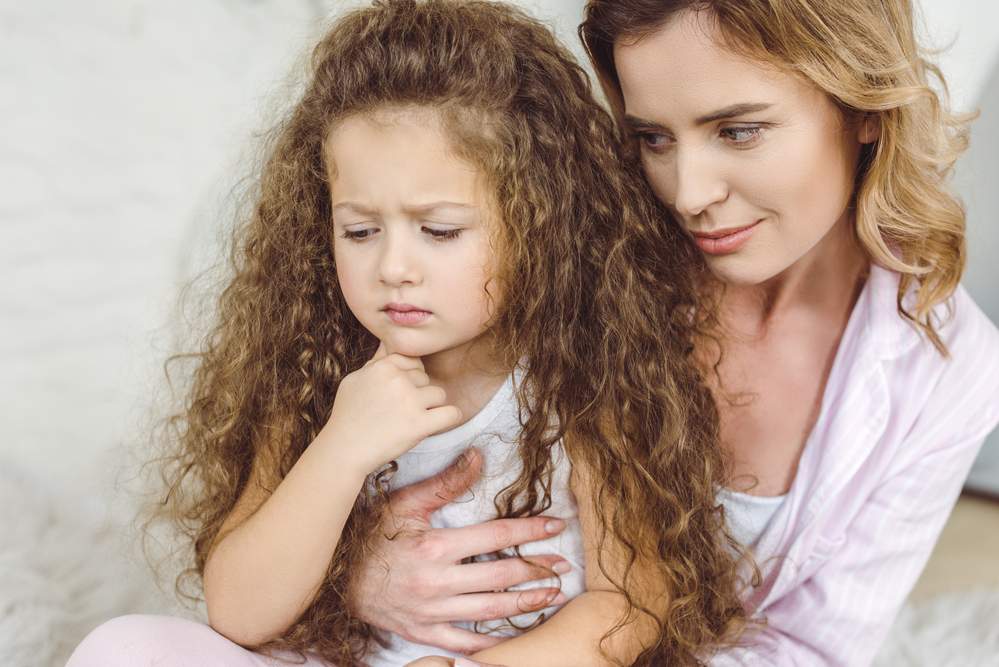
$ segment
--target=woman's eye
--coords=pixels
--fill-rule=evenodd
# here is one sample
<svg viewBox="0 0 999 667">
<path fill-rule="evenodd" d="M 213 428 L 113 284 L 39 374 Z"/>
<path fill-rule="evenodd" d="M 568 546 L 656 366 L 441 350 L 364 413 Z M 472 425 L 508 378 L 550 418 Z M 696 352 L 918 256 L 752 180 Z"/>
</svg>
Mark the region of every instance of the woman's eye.
<svg viewBox="0 0 999 667">
<path fill-rule="evenodd" d="M 666 148 L 670 145 L 670 137 L 666 134 L 650 132 L 641 132 L 636 134 L 643 147 L 655 151 L 660 151 Z"/>
<path fill-rule="evenodd" d="M 443 241 L 458 238 L 463 229 L 459 228 L 449 228 L 443 229 L 424 226 L 420 229 L 425 233 L 429 234 L 435 241 Z"/>
<path fill-rule="evenodd" d="M 728 127 L 721 130 L 722 135 L 732 144 L 743 146 L 753 144 L 762 134 L 763 128 L 756 126 L 739 126 L 735 127 Z"/>
</svg>

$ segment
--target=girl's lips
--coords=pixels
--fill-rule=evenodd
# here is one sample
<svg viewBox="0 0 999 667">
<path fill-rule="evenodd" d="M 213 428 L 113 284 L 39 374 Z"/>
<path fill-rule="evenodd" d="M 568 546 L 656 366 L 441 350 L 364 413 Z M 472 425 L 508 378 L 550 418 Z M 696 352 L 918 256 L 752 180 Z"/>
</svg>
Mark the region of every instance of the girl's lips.
<svg viewBox="0 0 999 667">
<path fill-rule="evenodd" d="M 392 322 L 399 325 L 410 326 L 419 324 L 425 321 L 431 316 L 432 312 L 417 309 L 397 310 L 391 307 L 386 307 L 383 311 Z"/>
<path fill-rule="evenodd" d="M 706 254 L 715 255 L 729 254 L 735 252 L 743 246 L 752 235 L 755 229 L 761 221 L 757 221 L 751 225 L 731 230 L 724 230 L 720 232 L 704 233 L 692 233 L 696 245 Z"/>
</svg>

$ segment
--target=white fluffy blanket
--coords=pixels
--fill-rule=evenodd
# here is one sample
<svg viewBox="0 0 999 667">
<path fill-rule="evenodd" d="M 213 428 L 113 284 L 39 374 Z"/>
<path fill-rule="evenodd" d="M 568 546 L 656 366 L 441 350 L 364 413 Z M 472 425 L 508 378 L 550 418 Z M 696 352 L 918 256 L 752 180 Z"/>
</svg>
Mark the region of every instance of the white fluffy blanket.
<svg viewBox="0 0 999 667">
<path fill-rule="evenodd" d="M 141 560 L 135 556 L 134 536 L 112 522 L 98 518 L 99 512 L 60 497 L 4 461 L 0 461 L 0 580 L 0 665 L 7 667 L 62 667 L 75 645 L 102 620 L 126 613 L 163 613 L 177 610 L 171 601 L 154 586 Z M 982 667 L 999 665 L 999 589 L 948 595 L 903 610 L 876 664 L 880 667 L 924 666 L 929 667 Z"/>
</svg>

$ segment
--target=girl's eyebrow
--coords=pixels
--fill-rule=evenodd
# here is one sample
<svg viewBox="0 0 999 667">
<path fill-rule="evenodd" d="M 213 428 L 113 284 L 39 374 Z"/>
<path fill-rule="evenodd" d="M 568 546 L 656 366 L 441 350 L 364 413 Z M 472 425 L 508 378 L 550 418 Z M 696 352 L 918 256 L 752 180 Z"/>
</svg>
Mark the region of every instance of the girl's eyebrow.
<svg viewBox="0 0 999 667">
<path fill-rule="evenodd" d="M 464 203 L 449 201 L 438 201 L 420 205 L 403 206 L 403 210 L 412 214 L 423 214 L 435 211 L 439 209 L 445 209 L 449 208 L 458 209 L 461 211 L 473 211 L 477 208 L 472 205 Z"/>
<path fill-rule="evenodd" d="M 334 212 L 342 210 L 355 212 L 366 215 L 372 215 L 378 212 L 375 210 L 354 202 L 346 201 L 335 205 L 332 210 Z"/>
<path fill-rule="evenodd" d="M 408 213 L 413 214 L 423 214 L 435 211 L 441 209 L 457 209 L 461 211 L 474 211 L 477 207 L 470 204 L 443 200 L 425 204 L 404 206 L 403 210 Z M 367 215 L 374 215 L 378 213 L 377 210 L 352 201 L 347 201 L 336 204 L 333 208 L 333 211 L 343 210 L 355 212 Z"/>
<path fill-rule="evenodd" d="M 737 103 L 699 117 L 695 121 L 695 125 L 700 126 L 713 122 L 769 109 L 773 105 L 766 103 Z M 635 130 L 656 131 L 666 131 L 667 129 L 661 124 L 627 114 L 624 117 L 625 123 Z"/>
</svg>

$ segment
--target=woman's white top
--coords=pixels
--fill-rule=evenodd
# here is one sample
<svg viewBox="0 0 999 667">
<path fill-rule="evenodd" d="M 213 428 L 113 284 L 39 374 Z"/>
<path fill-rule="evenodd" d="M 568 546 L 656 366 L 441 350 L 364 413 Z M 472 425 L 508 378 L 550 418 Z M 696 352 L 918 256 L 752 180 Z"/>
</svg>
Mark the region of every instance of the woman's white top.
<svg viewBox="0 0 999 667">
<path fill-rule="evenodd" d="M 923 568 L 960 491 L 983 440 L 999 421 L 999 332 L 961 287 L 935 314 L 943 324 L 937 329 L 951 354 L 945 358 L 897 312 L 898 274 L 873 265 L 842 337 L 823 395 L 819 417 L 805 444 L 790 491 L 757 540 L 754 551 L 764 576 L 763 586 L 749 592 L 747 603 L 768 621 L 766 627 L 746 639 L 748 646 L 726 650 L 707 659 L 712 667 L 813 665 L 859 667 L 871 664 L 896 615 Z"/>
<path fill-rule="evenodd" d="M 452 430 L 429 437 L 397 459 L 399 468 L 391 478 L 391 488 L 396 489 L 427 478 L 445 469 L 468 447 L 476 446 L 483 455 L 482 477 L 464 497 L 432 514 L 431 525 L 435 527 L 460 527 L 477 524 L 497 517 L 494 500 L 500 492 L 516 479 L 522 468 L 518 451 L 521 426 L 515 388 L 522 374 L 516 370 L 482 409 L 468 421 Z M 543 514 L 565 520 L 566 528 L 557 536 L 522 545 L 519 552 L 523 555 L 555 554 L 568 561 L 573 569 L 558 580 L 550 579 L 534 581 L 514 588 L 517 590 L 558 585 L 569 600 L 585 590 L 584 553 L 576 503 L 569 490 L 570 465 L 560 445 L 553 448 L 554 468 L 551 488 L 552 506 Z M 430 655 L 456 655 L 437 648 L 410 642 L 397 635 L 390 635 L 390 649 L 377 649 L 369 659 L 370 667 L 398 667 L 418 658 Z M 505 620 L 478 623 L 478 631 L 510 636 L 521 633 Z M 530 612 L 509 619 L 518 627 L 527 628 L 537 621 L 542 612 Z M 473 623 L 455 623 L 458 627 L 473 630 Z M 558 607 L 551 607 L 543 612 L 549 617 Z"/>
<path fill-rule="evenodd" d="M 774 516 L 787 498 L 787 494 L 776 496 L 757 496 L 735 491 L 722 487 L 718 492 L 716 497 L 724 508 L 727 525 L 731 536 L 744 546 L 749 547 L 755 546 L 760 537 L 772 520 Z"/>
</svg>

